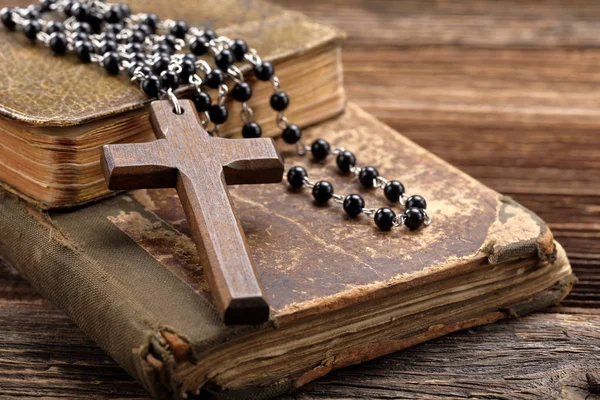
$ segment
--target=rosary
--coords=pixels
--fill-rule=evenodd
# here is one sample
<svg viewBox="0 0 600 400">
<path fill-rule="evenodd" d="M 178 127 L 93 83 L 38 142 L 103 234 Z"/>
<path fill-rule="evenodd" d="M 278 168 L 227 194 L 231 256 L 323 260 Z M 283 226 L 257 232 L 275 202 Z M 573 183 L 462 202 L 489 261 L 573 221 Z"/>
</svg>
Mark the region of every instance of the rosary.
<svg viewBox="0 0 600 400">
<path fill-rule="evenodd" d="M 385 180 L 373 166 L 358 167 L 355 154 L 343 148 L 332 149 L 327 141 L 318 138 L 309 147 L 302 142 L 302 129 L 288 121 L 284 113 L 290 102 L 288 95 L 282 90 L 272 64 L 262 60 L 255 49 L 249 47 L 244 40 L 218 36 L 213 30 L 190 27 L 185 21 L 161 20 L 153 13 L 133 14 L 127 5 L 107 3 L 103 0 L 41 0 L 39 5 L 31 5 L 26 8 L 4 8 L 0 14 L 3 25 L 10 31 L 20 30 L 32 42 L 40 42 L 57 55 L 74 53 L 82 63 L 95 63 L 111 75 L 118 75 L 123 71 L 150 98 L 167 98 L 151 103 L 151 119 L 158 141 L 147 143 L 103 146 L 103 171 L 111 189 L 176 187 L 192 229 L 192 233 L 204 265 L 208 266 L 208 276 L 215 299 L 226 323 L 259 323 L 268 319 L 269 309 L 255 274 L 239 222 L 231 208 L 226 184 L 279 182 L 284 171 L 283 163 L 271 140 L 261 138 L 261 127 L 253 120 L 253 112 L 247 102 L 252 96 L 252 89 L 235 63 L 248 61 L 257 80 L 270 82 L 274 90 L 269 104 L 276 113 L 276 122 L 284 142 L 295 146 L 299 155 L 311 154 L 319 162 L 333 156 L 340 171 L 355 177 L 362 186 L 369 189 L 381 189 L 387 201 L 404 206 L 404 212 L 397 215 L 390 207 L 366 208 L 364 198 L 356 193 L 345 196 L 335 193 L 332 184 L 325 180 L 312 181 L 303 167 L 295 166 L 287 170 L 287 182 L 292 189 L 310 188 L 316 204 L 326 204 L 331 200 L 341 205 L 348 216 L 355 218 L 362 214 L 372 218 L 378 228 L 384 231 L 403 226 L 413 231 L 431 223 L 424 197 L 406 194 L 404 185 L 398 180 Z M 230 117 L 225 102 L 229 96 L 242 104 L 243 140 L 219 138 L 219 126 Z M 191 102 L 177 99 L 173 91 L 186 84 L 196 89 Z M 213 53 L 215 68 L 198 57 Z M 218 96 L 214 103 L 204 88 L 216 89 Z M 46 13 L 63 17 L 62 21 L 41 18 Z M 232 90 L 226 83 L 229 77 L 233 82 Z"/>
<path fill-rule="evenodd" d="M 172 91 L 188 82 L 196 87 L 197 93 L 192 97 L 197 112 L 204 114 L 203 125 L 207 126 L 209 121 L 214 124 L 213 135 L 219 135 L 219 125 L 228 120 L 228 111 L 224 104 L 230 90 L 225 83 L 226 74 L 235 82 L 230 96 L 242 103 L 243 138 L 256 138 L 261 136 L 261 127 L 252 120 L 252 111 L 246 102 L 252 97 L 252 89 L 234 63 L 246 60 L 254 66 L 254 74 L 260 81 L 271 81 L 274 91 L 269 103 L 277 113 L 277 124 L 282 130 L 282 139 L 287 143 L 296 145 L 300 155 L 310 151 L 315 159 L 322 160 L 333 154 L 340 171 L 353 174 L 365 188 L 382 188 L 387 201 L 405 206 L 405 213 L 397 215 L 390 208 L 366 209 L 364 200 L 358 193 L 345 196 L 334 193 L 333 186 L 327 181 L 310 182 L 304 168 L 296 166 L 288 170 L 287 179 L 291 187 L 297 189 L 304 187 L 312 188 L 312 194 L 317 204 L 325 204 L 331 199 L 343 205 L 344 211 L 353 218 L 361 214 L 373 217 L 376 225 L 384 232 L 402 224 L 412 231 L 432 222 L 426 211 L 426 201 L 420 195 L 408 196 L 402 183 L 396 180 L 388 181 L 381 177 L 375 167 L 356 167 L 356 157 L 352 152 L 342 149 L 331 149 L 327 141 L 319 138 L 308 147 L 301 142 L 302 131 L 297 125 L 289 123 L 283 113 L 289 104 L 289 97 L 281 89 L 272 64 L 261 60 L 255 49 L 249 48 L 245 41 L 216 35 L 213 30 L 189 27 L 185 21 L 160 20 L 155 14 L 132 14 L 126 4 L 110 4 L 103 1 L 42 0 L 40 5 L 32 5 L 26 8 L 2 9 L 1 18 L 6 28 L 14 30 L 18 27 L 32 41 L 40 41 L 56 54 L 75 53 L 82 63 L 99 63 L 110 75 L 118 75 L 123 69 L 127 71 L 133 83 L 139 83 L 142 91 L 151 98 L 164 94 L 174 99 Z M 68 17 L 64 22 L 41 20 L 42 12 L 56 11 Z M 213 51 L 216 68 L 212 68 L 204 61 L 196 58 Z M 205 86 L 219 91 L 217 103 L 213 105 L 210 95 L 201 89 Z M 176 113 L 180 113 L 178 102 L 174 102 Z M 189 53 L 178 53 L 187 46 Z M 202 71 L 204 79 L 196 73 Z"/>
</svg>

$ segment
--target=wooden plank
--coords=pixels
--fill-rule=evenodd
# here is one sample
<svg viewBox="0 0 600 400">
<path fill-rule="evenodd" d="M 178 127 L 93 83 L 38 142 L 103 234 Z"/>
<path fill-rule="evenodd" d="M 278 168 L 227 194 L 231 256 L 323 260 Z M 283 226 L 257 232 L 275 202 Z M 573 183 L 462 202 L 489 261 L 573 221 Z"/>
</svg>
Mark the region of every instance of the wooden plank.
<svg viewBox="0 0 600 400">
<path fill-rule="evenodd" d="M 592 384 L 600 378 L 600 358 L 594 356 L 598 351 L 600 317 L 595 315 L 536 314 L 519 320 L 506 321 L 461 332 L 357 366 L 334 372 L 298 391 L 297 395 L 286 398 L 295 400 L 353 398 L 357 399 L 478 398 L 526 399 L 554 398 L 567 399 L 600 399 L 599 392 Z"/>
<path fill-rule="evenodd" d="M 351 45 L 369 48 L 376 44 L 399 46 L 424 46 L 513 47 L 539 48 L 546 47 L 597 47 L 600 43 L 600 4 L 593 0 L 578 0 L 566 2 L 551 0 L 534 1 L 504 0 L 446 1 L 424 0 L 393 1 L 379 0 L 305 0 L 301 2 L 293 0 L 278 0 L 275 2 L 289 8 L 301 10 L 315 19 L 338 26 L 347 32 L 351 39 Z"/>
<path fill-rule="evenodd" d="M 67 316 L 40 297 L 24 278 L 15 270 L 0 262 L 0 319 L 3 327 L 0 331 L 0 398 L 23 398 L 40 397 L 51 398 L 94 399 L 119 397 L 131 399 L 148 399 L 148 394 L 132 378 L 111 359 L 76 326 L 71 321 Z"/>
<path fill-rule="evenodd" d="M 439 398 L 492 397 L 518 399 L 553 398 L 584 398 L 590 394 L 587 375 L 600 378 L 600 358 L 596 357 L 600 341 L 600 314 L 573 314 L 541 313 L 517 320 L 511 320 L 458 333 L 357 366 L 337 371 L 295 392 L 287 399 L 400 398 Z M 13 270 L 3 266 L 0 276 L 0 319 L 8 329 L 0 329 L 0 398 L 30 397 L 99 399 L 106 398 L 139 399 L 147 398 L 146 392 L 100 349 L 61 312 L 36 295 L 32 288 Z M 589 400 L 600 398 L 590 395 Z"/>
</svg>

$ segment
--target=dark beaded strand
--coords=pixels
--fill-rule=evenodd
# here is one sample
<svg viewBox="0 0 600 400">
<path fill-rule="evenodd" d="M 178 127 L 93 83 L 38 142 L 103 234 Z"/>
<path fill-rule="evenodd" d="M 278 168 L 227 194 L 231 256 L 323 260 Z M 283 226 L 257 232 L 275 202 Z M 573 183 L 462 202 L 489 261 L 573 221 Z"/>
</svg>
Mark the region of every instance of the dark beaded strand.
<svg viewBox="0 0 600 400">
<path fill-rule="evenodd" d="M 356 157 L 352 152 L 342 149 L 336 149 L 332 150 L 328 142 L 322 139 L 316 139 L 309 148 L 312 155 L 315 160 L 321 161 L 325 159 L 331 154 L 336 155 L 336 163 L 340 171 L 345 173 L 353 171 L 363 187 L 368 188 L 382 187 L 386 199 L 391 203 L 403 203 L 407 211 L 403 216 L 403 224 L 412 230 L 417 229 L 423 225 L 428 218 L 426 214 L 426 202 L 423 197 L 416 195 L 405 197 L 405 186 L 398 180 L 387 181 L 381 178 L 376 168 L 370 166 L 356 169 Z M 386 211 L 382 211 L 375 221 L 384 221 L 377 224 L 387 228 L 387 218 L 391 215 Z M 408 212 L 408 209 L 421 209 L 421 219 L 413 212 Z M 353 214 L 349 213 L 353 218 L 361 213 Z M 395 213 L 392 218 L 396 218 Z"/>
<path fill-rule="evenodd" d="M 378 210 L 364 208 L 365 201 L 360 195 L 354 194 L 344 197 L 335 194 L 332 185 L 326 181 L 311 183 L 303 167 L 294 167 L 288 171 L 288 181 L 293 189 L 309 185 L 317 204 L 325 204 L 332 198 L 343 206 L 345 212 L 351 217 L 356 217 L 362 213 L 373 217 L 376 224 L 381 230 L 389 230 L 392 226 L 405 225 L 411 231 L 429 223 L 425 199 L 419 195 L 407 196 L 403 184 L 398 181 L 387 181 L 380 177 L 376 168 L 369 166 L 360 168 L 356 167 L 356 157 L 352 152 L 342 149 L 332 149 L 327 141 L 318 138 L 309 148 L 302 143 L 302 131 L 299 126 L 288 122 L 283 113 L 290 105 L 290 98 L 280 87 L 272 64 L 259 58 L 254 50 L 241 39 L 229 40 L 208 29 L 190 28 L 185 21 L 162 21 L 154 13 L 138 14 L 130 19 L 131 11 L 126 4 L 91 3 L 72 0 L 42 0 L 40 5 L 23 8 L 4 8 L 0 13 L 0 21 L 9 30 L 20 29 L 32 42 L 41 41 L 57 55 L 73 52 L 84 63 L 92 62 L 101 65 L 109 75 L 117 75 L 123 70 L 138 84 L 143 92 L 150 97 L 156 97 L 174 90 L 184 84 L 196 85 L 197 92 L 192 98 L 197 112 L 206 114 L 207 120 L 215 124 L 214 133 L 218 133 L 218 125 L 228 121 L 229 113 L 224 103 L 227 94 L 242 104 L 243 136 L 248 139 L 262 136 L 262 129 L 252 118 L 252 111 L 246 102 L 252 97 L 252 87 L 246 82 L 234 63 L 248 60 L 254 67 L 254 74 L 259 81 L 271 81 L 274 91 L 270 99 L 270 106 L 277 114 L 277 125 L 282 129 L 281 138 L 287 143 L 296 145 L 299 153 L 309 150 L 316 160 L 322 161 L 334 154 L 339 170 L 344 173 L 353 172 L 364 188 L 382 188 L 385 196 L 392 203 L 400 203 L 405 206 L 405 212 L 398 216 L 390 209 L 385 207 Z M 42 21 L 41 15 L 49 11 L 62 13 L 76 22 Z M 211 68 L 203 61 L 198 61 L 195 57 L 207 54 L 209 50 L 215 54 L 214 61 L 216 68 Z M 204 91 L 203 86 L 220 91 L 218 100 L 214 105 L 209 95 Z M 231 91 L 224 83 L 229 76 L 236 82 Z M 187 45 L 190 53 L 178 53 Z M 198 67 L 205 74 L 204 78 L 198 77 Z"/>
<path fill-rule="evenodd" d="M 306 170 L 300 166 L 294 166 L 287 171 L 287 179 L 289 186 L 293 189 L 299 189 L 305 187 L 312 188 L 312 194 L 316 203 L 320 205 L 326 205 L 332 197 L 336 202 L 341 203 L 346 214 L 351 218 L 355 218 L 362 214 L 372 216 L 375 224 L 381 231 L 390 231 L 393 227 L 403 225 L 410 230 L 415 230 L 428 223 L 428 217 L 424 209 L 413 207 L 407 207 L 403 214 L 397 215 L 391 208 L 385 207 L 377 209 L 366 209 L 363 197 L 357 194 L 351 194 L 345 197 L 335 194 L 333 187 L 328 181 L 319 181 L 314 183 L 309 180 Z M 390 185 L 398 190 L 398 181 L 392 181 L 397 183 Z"/>
</svg>

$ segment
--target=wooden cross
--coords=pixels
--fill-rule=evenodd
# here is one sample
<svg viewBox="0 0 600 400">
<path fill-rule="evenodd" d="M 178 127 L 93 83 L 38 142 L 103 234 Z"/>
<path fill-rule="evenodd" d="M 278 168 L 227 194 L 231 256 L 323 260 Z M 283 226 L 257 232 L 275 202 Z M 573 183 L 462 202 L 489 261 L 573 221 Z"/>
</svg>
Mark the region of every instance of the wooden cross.
<svg viewBox="0 0 600 400">
<path fill-rule="evenodd" d="M 271 139 L 227 139 L 210 136 L 202 127 L 191 102 L 187 100 L 179 100 L 184 114 L 175 114 L 170 101 L 155 101 L 151 103 L 151 122 L 158 140 L 149 143 L 109 145 L 103 146 L 102 165 L 105 177 L 111 190 L 163 188 L 176 188 L 185 212 L 217 306 L 225 323 L 230 324 L 259 324 L 269 319 L 269 307 L 256 275 L 241 224 L 232 207 L 227 184 L 276 183 L 282 180 L 284 164 Z"/>
</svg>

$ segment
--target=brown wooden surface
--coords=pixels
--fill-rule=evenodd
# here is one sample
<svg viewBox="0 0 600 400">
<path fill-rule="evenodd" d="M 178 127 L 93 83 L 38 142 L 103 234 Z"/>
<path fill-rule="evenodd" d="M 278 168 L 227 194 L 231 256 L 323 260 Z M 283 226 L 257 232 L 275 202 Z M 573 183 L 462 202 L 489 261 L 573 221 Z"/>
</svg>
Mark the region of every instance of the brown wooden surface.
<svg viewBox="0 0 600 400">
<path fill-rule="evenodd" d="M 335 372 L 299 390 L 291 399 L 341 398 L 552 398 L 599 399 L 596 382 L 600 380 L 598 337 L 600 319 L 600 135 L 600 5 L 594 1 L 555 2 L 480 1 L 468 2 L 285 0 L 277 3 L 306 12 L 313 18 L 339 26 L 350 34 L 343 53 L 348 97 L 407 136 L 500 192 L 511 195 L 545 219 L 569 254 L 574 270 L 580 280 L 562 306 L 547 312 L 455 334 L 362 365 Z M 68 318 L 41 299 L 18 274 L 9 269 L 0 273 L 0 369 L 0 397 L 125 398 L 147 398 L 143 390 L 72 324 Z"/>
<path fill-rule="evenodd" d="M 261 324 L 269 319 L 269 308 L 256 274 L 241 223 L 233 209 L 227 184 L 275 183 L 281 182 L 284 168 L 282 159 L 270 138 L 245 139 L 227 139 L 210 136 L 202 127 L 191 100 L 180 100 L 182 114 L 173 113 L 173 104 L 168 100 L 152 101 L 150 116 L 157 140 L 146 143 L 105 145 L 103 149 L 102 165 L 109 188 L 115 190 L 164 188 L 176 188 L 188 221 L 193 239 L 200 255 L 201 265 L 205 266 L 213 298 L 226 324 Z"/>
</svg>

